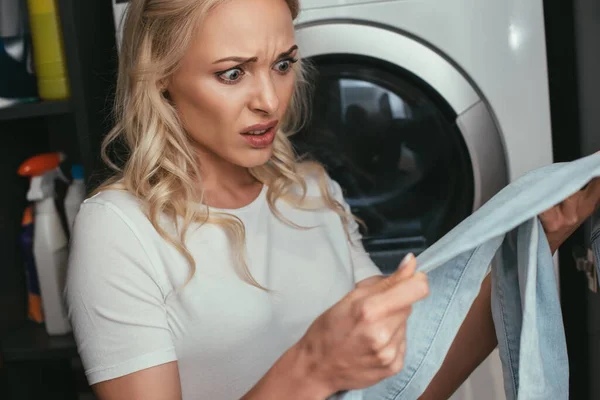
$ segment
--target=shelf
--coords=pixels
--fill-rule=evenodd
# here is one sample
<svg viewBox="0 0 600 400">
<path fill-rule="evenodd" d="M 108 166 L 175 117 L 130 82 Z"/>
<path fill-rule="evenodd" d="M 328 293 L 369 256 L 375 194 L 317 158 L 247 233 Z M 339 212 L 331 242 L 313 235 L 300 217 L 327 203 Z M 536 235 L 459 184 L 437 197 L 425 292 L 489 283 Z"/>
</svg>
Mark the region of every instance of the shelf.
<svg viewBox="0 0 600 400">
<path fill-rule="evenodd" d="M 69 101 L 45 101 L 34 103 L 25 103 L 19 104 L 5 108 L 0 108 L 0 121 L 7 120 L 11 120 L 36 117 L 64 114 L 71 112 L 71 107 Z"/>
<path fill-rule="evenodd" d="M 46 332 L 44 326 L 28 321 L 19 328 L 5 335 L 0 341 L 0 355 L 5 363 L 16 361 L 27 361 L 47 359 L 70 358 L 78 356 L 75 342 L 72 334 L 57 336 L 49 336 Z"/>
</svg>

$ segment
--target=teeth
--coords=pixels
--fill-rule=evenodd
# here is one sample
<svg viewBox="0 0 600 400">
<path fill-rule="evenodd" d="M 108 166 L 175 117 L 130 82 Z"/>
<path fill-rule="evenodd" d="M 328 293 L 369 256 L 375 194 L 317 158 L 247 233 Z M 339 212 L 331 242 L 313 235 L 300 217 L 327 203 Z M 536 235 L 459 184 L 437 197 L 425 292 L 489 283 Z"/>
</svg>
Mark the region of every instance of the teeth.
<svg viewBox="0 0 600 400">
<path fill-rule="evenodd" d="M 246 132 L 246 134 L 255 135 L 261 135 L 265 133 L 269 129 L 265 129 L 267 130 L 255 131 Z"/>
</svg>

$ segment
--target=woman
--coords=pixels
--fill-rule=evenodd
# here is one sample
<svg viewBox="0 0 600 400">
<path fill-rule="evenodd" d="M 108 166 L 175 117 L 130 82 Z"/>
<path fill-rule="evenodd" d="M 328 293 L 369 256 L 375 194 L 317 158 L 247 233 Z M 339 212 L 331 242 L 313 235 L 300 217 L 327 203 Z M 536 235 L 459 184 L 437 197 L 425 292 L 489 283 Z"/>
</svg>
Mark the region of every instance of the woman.
<svg viewBox="0 0 600 400">
<path fill-rule="evenodd" d="M 427 278 L 416 271 L 415 259 L 409 255 L 395 274 L 384 278 L 363 249 L 357 224 L 352 218 L 339 187 L 316 163 L 299 163 L 287 138 L 304 120 L 306 78 L 294 37 L 293 21 L 299 10 L 298 0 L 133 0 L 125 23 L 116 104 L 117 124 L 105 143 L 105 148 L 117 140 L 129 149 L 122 169 L 82 206 L 76 221 L 67 285 L 67 297 L 76 340 L 90 383 L 101 400 L 136 399 L 323 399 L 339 391 L 370 386 L 400 371 L 406 346 L 405 326 L 413 304 L 428 294 Z M 446 399 L 497 345 L 490 312 L 490 283 L 486 280 L 444 363 L 422 398 Z M 600 182 L 595 181 L 582 191 L 541 216 L 553 252 L 600 202 Z"/>
</svg>

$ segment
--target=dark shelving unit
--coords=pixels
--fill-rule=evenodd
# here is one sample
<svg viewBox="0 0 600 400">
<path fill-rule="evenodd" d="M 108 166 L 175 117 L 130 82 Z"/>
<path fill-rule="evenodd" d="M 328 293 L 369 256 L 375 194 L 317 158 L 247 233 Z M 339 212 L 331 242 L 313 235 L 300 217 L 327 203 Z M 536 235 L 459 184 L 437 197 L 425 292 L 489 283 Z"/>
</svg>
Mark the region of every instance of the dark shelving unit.
<svg viewBox="0 0 600 400">
<path fill-rule="evenodd" d="M 22 104 L 0 109 L 0 161 L 0 178 L 3 188 L 0 198 L 0 252 L 3 256 L 0 262 L 0 399 L 14 400 L 41 399 L 76 399 L 82 375 L 75 345 L 72 335 L 48 336 L 43 325 L 32 323 L 26 319 L 27 298 L 23 260 L 19 244 L 21 218 L 26 205 L 27 180 L 17 175 L 16 170 L 25 159 L 39 153 L 62 151 L 72 163 L 81 163 L 84 167 L 86 182 L 89 190 L 103 178 L 99 152 L 102 138 L 109 130 L 111 123 L 111 107 L 116 79 L 117 61 L 114 20 L 111 0 L 56 0 L 60 19 L 70 90 L 70 99 L 62 101 L 42 101 Z"/>
<path fill-rule="evenodd" d="M 71 106 L 69 101 L 65 100 L 63 101 L 46 101 L 31 103 L 20 104 L 6 108 L 0 108 L 0 121 L 4 121 L 20 119 L 24 119 L 56 115 L 67 114 L 71 112 Z"/>
<path fill-rule="evenodd" d="M 77 357 L 77 352 L 74 340 L 72 334 L 56 336 L 51 336 L 47 335 L 43 325 L 27 321 L 19 328 L 6 334 L 3 339 L 1 347 L 3 358 L 5 363 L 29 361 L 48 360 Z"/>
</svg>

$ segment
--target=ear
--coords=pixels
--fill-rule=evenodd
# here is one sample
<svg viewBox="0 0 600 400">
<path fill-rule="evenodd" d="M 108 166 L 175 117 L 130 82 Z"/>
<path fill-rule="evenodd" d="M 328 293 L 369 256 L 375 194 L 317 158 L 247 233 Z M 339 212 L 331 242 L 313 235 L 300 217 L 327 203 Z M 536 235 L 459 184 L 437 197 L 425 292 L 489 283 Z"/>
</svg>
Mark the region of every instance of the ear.
<svg viewBox="0 0 600 400">
<path fill-rule="evenodd" d="M 164 97 L 168 100 L 171 101 L 170 95 L 169 92 L 169 88 L 171 80 L 170 78 L 165 78 L 165 79 L 159 81 L 157 84 L 159 91 L 163 97 Z"/>
<path fill-rule="evenodd" d="M 157 82 L 157 86 L 158 88 L 161 93 L 168 91 L 169 85 L 169 79 L 166 78 Z"/>
</svg>

